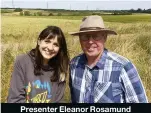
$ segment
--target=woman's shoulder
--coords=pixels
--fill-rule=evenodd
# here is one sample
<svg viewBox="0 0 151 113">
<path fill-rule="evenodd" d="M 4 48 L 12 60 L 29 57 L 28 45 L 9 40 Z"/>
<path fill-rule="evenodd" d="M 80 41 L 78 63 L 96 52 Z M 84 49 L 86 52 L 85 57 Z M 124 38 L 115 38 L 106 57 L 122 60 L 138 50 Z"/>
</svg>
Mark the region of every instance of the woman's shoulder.
<svg viewBox="0 0 151 113">
<path fill-rule="evenodd" d="M 29 57 L 28 53 L 24 53 L 26 54 L 21 54 L 17 56 L 15 62 L 23 64 L 30 61 L 30 55 Z"/>
<path fill-rule="evenodd" d="M 18 61 L 22 60 L 29 59 L 29 55 L 26 53 L 22 54 L 21 54 L 16 57 L 16 60 L 20 60 Z"/>
</svg>

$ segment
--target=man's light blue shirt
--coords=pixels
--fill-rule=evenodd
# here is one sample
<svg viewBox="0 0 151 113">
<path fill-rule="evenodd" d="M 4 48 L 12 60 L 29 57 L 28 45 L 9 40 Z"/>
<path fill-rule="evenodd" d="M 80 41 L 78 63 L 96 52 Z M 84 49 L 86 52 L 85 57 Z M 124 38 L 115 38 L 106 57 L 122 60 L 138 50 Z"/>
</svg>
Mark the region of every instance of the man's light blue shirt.
<svg viewBox="0 0 151 113">
<path fill-rule="evenodd" d="M 71 94 L 71 99 L 73 103 L 144 103 L 148 102 L 144 88 L 138 73 L 135 66 L 127 59 L 124 57 L 112 52 L 110 52 L 106 49 L 104 49 L 103 53 L 100 59 L 93 68 L 90 68 L 87 64 L 87 60 L 85 54 L 81 54 L 78 56 L 72 59 L 70 63 L 70 78 L 69 83 Z"/>
</svg>

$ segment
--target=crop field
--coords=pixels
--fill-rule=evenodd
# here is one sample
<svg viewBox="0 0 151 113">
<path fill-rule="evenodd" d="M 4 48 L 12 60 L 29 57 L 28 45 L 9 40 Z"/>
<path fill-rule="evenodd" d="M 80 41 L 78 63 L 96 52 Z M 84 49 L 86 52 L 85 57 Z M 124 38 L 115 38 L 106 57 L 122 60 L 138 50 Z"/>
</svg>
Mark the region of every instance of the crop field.
<svg viewBox="0 0 151 113">
<path fill-rule="evenodd" d="M 73 37 L 67 33 L 74 31 L 78 31 L 81 22 L 82 16 L 63 16 L 41 17 L 35 17 L 29 16 L 31 17 L 21 16 L 2 16 L 2 21 L 1 46 L 1 84 L 2 88 L 1 93 L 1 102 L 6 102 L 11 75 L 13 68 L 13 64 L 15 59 L 17 55 L 27 52 L 33 48 L 35 48 L 38 35 L 46 26 L 51 25 L 55 25 L 61 27 L 65 35 L 69 52 L 70 58 L 72 58 L 82 52 L 78 39 L 78 37 Z M 150 103 L 151 101 L 151 45 L 151 15 L 139 15 L 119 16 L 115 16 L 109 15 L 111 16 L 103 16 L 105 23 L 106 27 L 114 30 L 119 34 L 116 36 L 109 36 L 106 44 L 106 48 L 117 53 L 126 57 L 132 61 L 136 66 L 145 88 L 148 99 Z M 67 80 L 67 85 L 64 99 L 66 103 L 70 101 L 70 96 L 68 84 L 68 78 Z"/>
</svg>

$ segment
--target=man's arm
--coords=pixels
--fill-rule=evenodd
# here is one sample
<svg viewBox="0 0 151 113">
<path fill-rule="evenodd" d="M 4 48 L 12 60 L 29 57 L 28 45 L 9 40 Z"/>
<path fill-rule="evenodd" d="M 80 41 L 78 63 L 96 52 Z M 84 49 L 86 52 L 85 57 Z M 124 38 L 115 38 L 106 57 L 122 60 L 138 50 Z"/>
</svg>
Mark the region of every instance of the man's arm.
<svg viewBox="0 0 151 113">
<path fill-rule="evenodd" d="M 126 103 L 146 103 L 148 102 L 147 98 L 142 82 L 138 73 L 134 65 L 130 62 L 128 62 L 123 68 L 121 72 L 121 81 L 123 85 L 123 87 L 125 94 L 125 99 Z"/>
</svg>

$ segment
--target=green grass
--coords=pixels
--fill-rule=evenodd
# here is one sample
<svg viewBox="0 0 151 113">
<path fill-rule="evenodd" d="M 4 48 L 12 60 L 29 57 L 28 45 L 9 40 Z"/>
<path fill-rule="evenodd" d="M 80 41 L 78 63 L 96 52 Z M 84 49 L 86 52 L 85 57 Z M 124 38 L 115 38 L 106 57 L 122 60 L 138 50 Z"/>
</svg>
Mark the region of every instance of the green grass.
<svg viewBox="0 0 151 113">
<path fill-rule="evenodd" d="M 104 21 L 108 22 L 112 22 L 125 23 L 130 23 L 145 22 L 151 22 L 151 14 L 139 14 L 135 15 L 102 15 L 102 16 L 104 20 Z M 55 19 L 61 19 L 76 20 L 80 20 L 84 17 L 86 16 L 70 16 L 66 15 L 68 16 L 27 16 L 29 17 L 23 16 L 19 16 L 19 18 L 40 18 Z M 86 15 L 89 16 L 89 14 Z M 10 17 L 9 15 L 8 18 Z"/>
<path fill-rule="evenodd" d="M 12 16 L 14 17 L 8 16 L 2 16 L 2 26 L 1 41 L 2 41 L 1 45 L 2 49 L 1 54 L 2 58 L 1 73 L 1 83 L 2 89 L 1 102 L 5 102 L 7 97 L 11 74 L 12 73 L 14 60 L 16 56 L 20 54 L 25 53 L 36 46 L 36 41 L 39 34 L 42 29 L 49 25 L 55 25 L 61 27 L 65 35 L 70 56 L 72 58 L 82 52 L 80 46 L 79 42 L 78 37 L 72 37 L 72 36 L 68 34 L 68 32 L 75 31 L 79 30 L 79 25 L 81 22 L 80 18 L 81 19 L 83 17 L 66 17 L 65 19 L 65 16 L 61 17 L 60 16 L 56 17 L 26 17 Z M 148 97 L 150 102 L 151 102 L 151 70 L 150 66 L 151 64 L 151 33 L 150 31 L 151 27 L 151 23 L 147 21 L 148 17 L 149 16 L 144 15 L 144 17 L 142 17 L 138 15 L 134 16 L 103 16 L 105 23 L 106 27 L 107 27 L 116 31 L 117 31 L 118 35 L 116 36 L 109 36 L 106 44 L 106 48 L 108 48 L 108 49 L 124 56 L 131 60 L 135 65 L 137 68 L 145 88 Z M 65 96 L 65 102 L 69 102 L 70 93 L 69 92 L 69 88 L 67 84 Z M 137 17 L 136 20 L 140 20 L 136 22 L 134 17 Z M 142 21 L 142 18 L 144 18 L 144 21 Z"/>
<path fill-rule="evenodd" d="M 1 13 L 13 13 L 13 10 L 11 9 L 1 9 Z"/>
<path fill-rule="evenodd" d="M 131 23 L 136 22 L 134 23 L 141 22 L 151 22 L 151 15 L 117 15 L 113 16 L 103 16 L 104 20 L 108 22 L 118 22 L 127 23 Z"/>
</svg>

